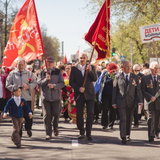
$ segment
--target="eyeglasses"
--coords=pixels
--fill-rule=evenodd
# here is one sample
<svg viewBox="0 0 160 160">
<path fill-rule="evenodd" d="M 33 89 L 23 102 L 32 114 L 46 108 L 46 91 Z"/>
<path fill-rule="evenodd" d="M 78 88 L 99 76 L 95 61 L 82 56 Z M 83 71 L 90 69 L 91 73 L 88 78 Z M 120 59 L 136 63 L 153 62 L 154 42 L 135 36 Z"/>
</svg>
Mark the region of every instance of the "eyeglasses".
<svg viewBox="0 0 160 160">
<path fill-rule="evenodd" d="M 140 70 L 135 70 L 135 72 L 140 72 Z"/>
</svg>

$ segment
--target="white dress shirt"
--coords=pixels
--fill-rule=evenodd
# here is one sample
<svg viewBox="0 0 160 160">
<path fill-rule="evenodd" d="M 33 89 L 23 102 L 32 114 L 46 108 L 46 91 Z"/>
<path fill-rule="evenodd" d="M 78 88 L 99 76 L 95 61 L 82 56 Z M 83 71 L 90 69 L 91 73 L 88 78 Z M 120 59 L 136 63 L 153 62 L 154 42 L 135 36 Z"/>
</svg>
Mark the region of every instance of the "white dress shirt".
<svg viewBox="0 0 160 160">
<path fill-rule="evenodd" d="M 128 82 L 130 78 L 130 73 L 127 74 L 123 72 L 125 80 L 127 75 L 128 75 Z"/>
<path fill-rule="evenodd" d="M 85 69 L 86 65 L 83 65 L 83 67 L 80 63 L 78 67 L 78 68 L 81 72 L 84 77 Z"/>
<path fill-rule="evenodd" d="M 21 97 L 20 96 L 18 97 L 15 96 L 13 97 L 15 102 L 17 106 L 20 106 L 21 101 Z"/>
</svg>

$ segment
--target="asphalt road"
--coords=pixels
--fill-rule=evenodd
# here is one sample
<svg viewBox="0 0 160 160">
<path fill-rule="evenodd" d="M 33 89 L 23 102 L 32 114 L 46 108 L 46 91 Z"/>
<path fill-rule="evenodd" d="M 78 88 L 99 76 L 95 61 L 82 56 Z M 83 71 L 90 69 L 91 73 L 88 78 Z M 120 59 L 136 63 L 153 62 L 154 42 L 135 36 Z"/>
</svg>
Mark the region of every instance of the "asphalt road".
<svg viewBox="0 0 160 160">
<path fill-rule="evenodd" d="M 36 110 L 34 117 L 33 134 L 32 138 L 28 138 L 26 132 L 23 132 L 22 143 L 22 147 L 19 149 L 16 148 L 12 142 L 10 137 L 12 132 L 12 125 L 9 119 L 0 121 L 0 160 L 30 160 L 34 159 L 41 160 L 99 160 L 160 160 L 160 140 L 157 140 L 153 143 L 148 143 L 147 136 L 147 128 L 146 121 L 142 121 L 140 127 L 137 129 L 133 129 L 131 137 L 133 140 L 126 145 L 122 145 L 119 137 L 119 133 L 118 124 L 115 125 L 113 130 L 107 129 L 103 130 L 100 124 L 94 124 L 92 133 L 94 142 L 90 143 L 86 140 L 77 141 L 77 138 L 79 133 L 77 129 L 75 124 L 64 123 L 63 118 L 60 119 L 59 132 L 60 130 L 59 136 L 52 139 L 48 141 L 45 140 L 45 134 L 43 122 L 42 118 L 40 115 L 40 110 Z"/>
</svg>

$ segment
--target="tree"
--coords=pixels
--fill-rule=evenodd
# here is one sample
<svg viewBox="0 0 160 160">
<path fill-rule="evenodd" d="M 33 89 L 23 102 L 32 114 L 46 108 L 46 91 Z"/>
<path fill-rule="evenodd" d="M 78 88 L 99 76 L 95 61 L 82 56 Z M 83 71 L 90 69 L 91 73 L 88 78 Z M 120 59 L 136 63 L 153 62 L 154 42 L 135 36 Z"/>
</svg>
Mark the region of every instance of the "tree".
<svg viewBox="0 0 160 160">
<path fill-rule="evenodd" d="M 6 45 L 8 40 L 9 32 L 13 19 L 15 16 L 17 12 L 16 6 L 17 7 L 15 4 L 17 4 L 17 2 L 21 1 L 19 0 L 0 0 L 0 13 L 4 15 L 2 21 L 3 22 L 1 27 L 1 31 L 0 32 L 1 32 L 0 37 L 1 35 L 0 39 L 1 47 L 1 51 L 3 54 L 3 51 Z"/>
<path fill-rule="evenodd" d="M 145 25 L 153 24 L 155 23 L 159 23 L 160 18 L 160 11 L 159 13 L 160 5 L 160 1 L 158 0 L 142 0 L 144 1 L 136 0 L 112 0 L 111 13 L 111 19 L 116 19 L 116 23 L 112 23 L 112 27 L 111 38 L 112 42 L 111 45 L 115 47 L 121 55 L 125 55 L 129 60 L 130 58 L 130 53 L 131 51 L 134 56 L 134 57 L 133 61 L 137 63 L 138 61 L 139 63 L 148 61 L 150 56 L 154 56 L 155 58 L 155 53 L 154 48 L 157 52 L 157 55 L 160 55 L 160 53 L 158 53 L 159 49 L 159 42 L 154 43 L 142 44 L 140 38 L 139 27 Z M 98 5 L 100 6 L 105 1 L 101 0 L 88 0 L 90 5 L 95 6 L 93 5 Z"/>
<path fill-rule="evenodd" d="M 42 33 L 42 37 L 43 41 L 44 49 L 45 52 L 44 57 L 51 56 L 53 56 L 56 61 L 59 60 L 60 50 L 60 44 L 59 40 L 55 37 L 48 36 L 47 33 L 47 29 L 43 26 L 42 28 L 41 26 Z"/>
</svg>

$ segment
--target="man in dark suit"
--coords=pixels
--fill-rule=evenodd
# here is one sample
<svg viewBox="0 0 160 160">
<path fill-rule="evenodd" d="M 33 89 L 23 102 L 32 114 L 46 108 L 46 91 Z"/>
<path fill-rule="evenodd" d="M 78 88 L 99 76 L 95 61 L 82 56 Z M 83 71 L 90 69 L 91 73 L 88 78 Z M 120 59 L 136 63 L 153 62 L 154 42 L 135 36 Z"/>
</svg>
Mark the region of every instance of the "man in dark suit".
<svg viewBox="0 0 160 160">
<path fill-rule="evenodd" d="M 148 103 L 149 101 L 153 102 L 149 104 L 148 107 L 149 114 L 148 121 L 148 134 L 149 142 L 153 142 L 154 141 L 154 137 L 159 138 L 159 130 L 160 112 L 160 99 L 159 95 L 156 99 L 156 94 L 160 89 L 160 76 L 158 75 L 160 68 L 159 64 L 156 62 L 152 62 L 150 65 L 151 74 L 148 75 L 143 77 L 142 80 L 142 89 L 144 97 Z"/>
<path fill-rule="evenodd" d="M 77 126 L 80 132 L 79 140 L 85 138 L 84 119 L 83 120 L 84 106 L 86 105 L 87 118 L 86 121 L 86 135 L 88 140 L 92 140 L 91 133 L 92 126 L 94 115 L 94 109 L 95 97 L 95 93 L 94 89 L 93 82 L 97 80 L 97 75 L 94 66 L 88 65 L 87 64 L 87 56 L 86 54 L 82 54 L 80 57 L 79 63 L 75 66 L 72 67 L 70 77 L 70 84 L 73 88 L 75 93 L 76 106 L 77 112 Z M 86 73 L 87 73 L 87 77 L 86 77 Z M 86 78 L 86 80 L 85 80 L 85 76 Z M 84 82 L 84 80 L 85 81 L 85 85 Z"/>
<path fill-rule="evenodd" d="M 131 72 L 131 66 L 130 62 L 126 61 L 123 61 L 121 66 L 122 72 L 122 73 L 117 74 L 113 83 L 112 102 L 113 109 L 114 108 L 118 108 L 120 119 L 120 136 L 122 140 L 122 144 L 126 144 L 127 140 L 130 140 L 130 136 L 132 120 L 133 119 L 134 107 L 136 96 L 138 96 L 139 100 L 139 105 L 142 105 L 142 95 L 139 84 L 138 77 L 132 73 Z"/>
</svg>

